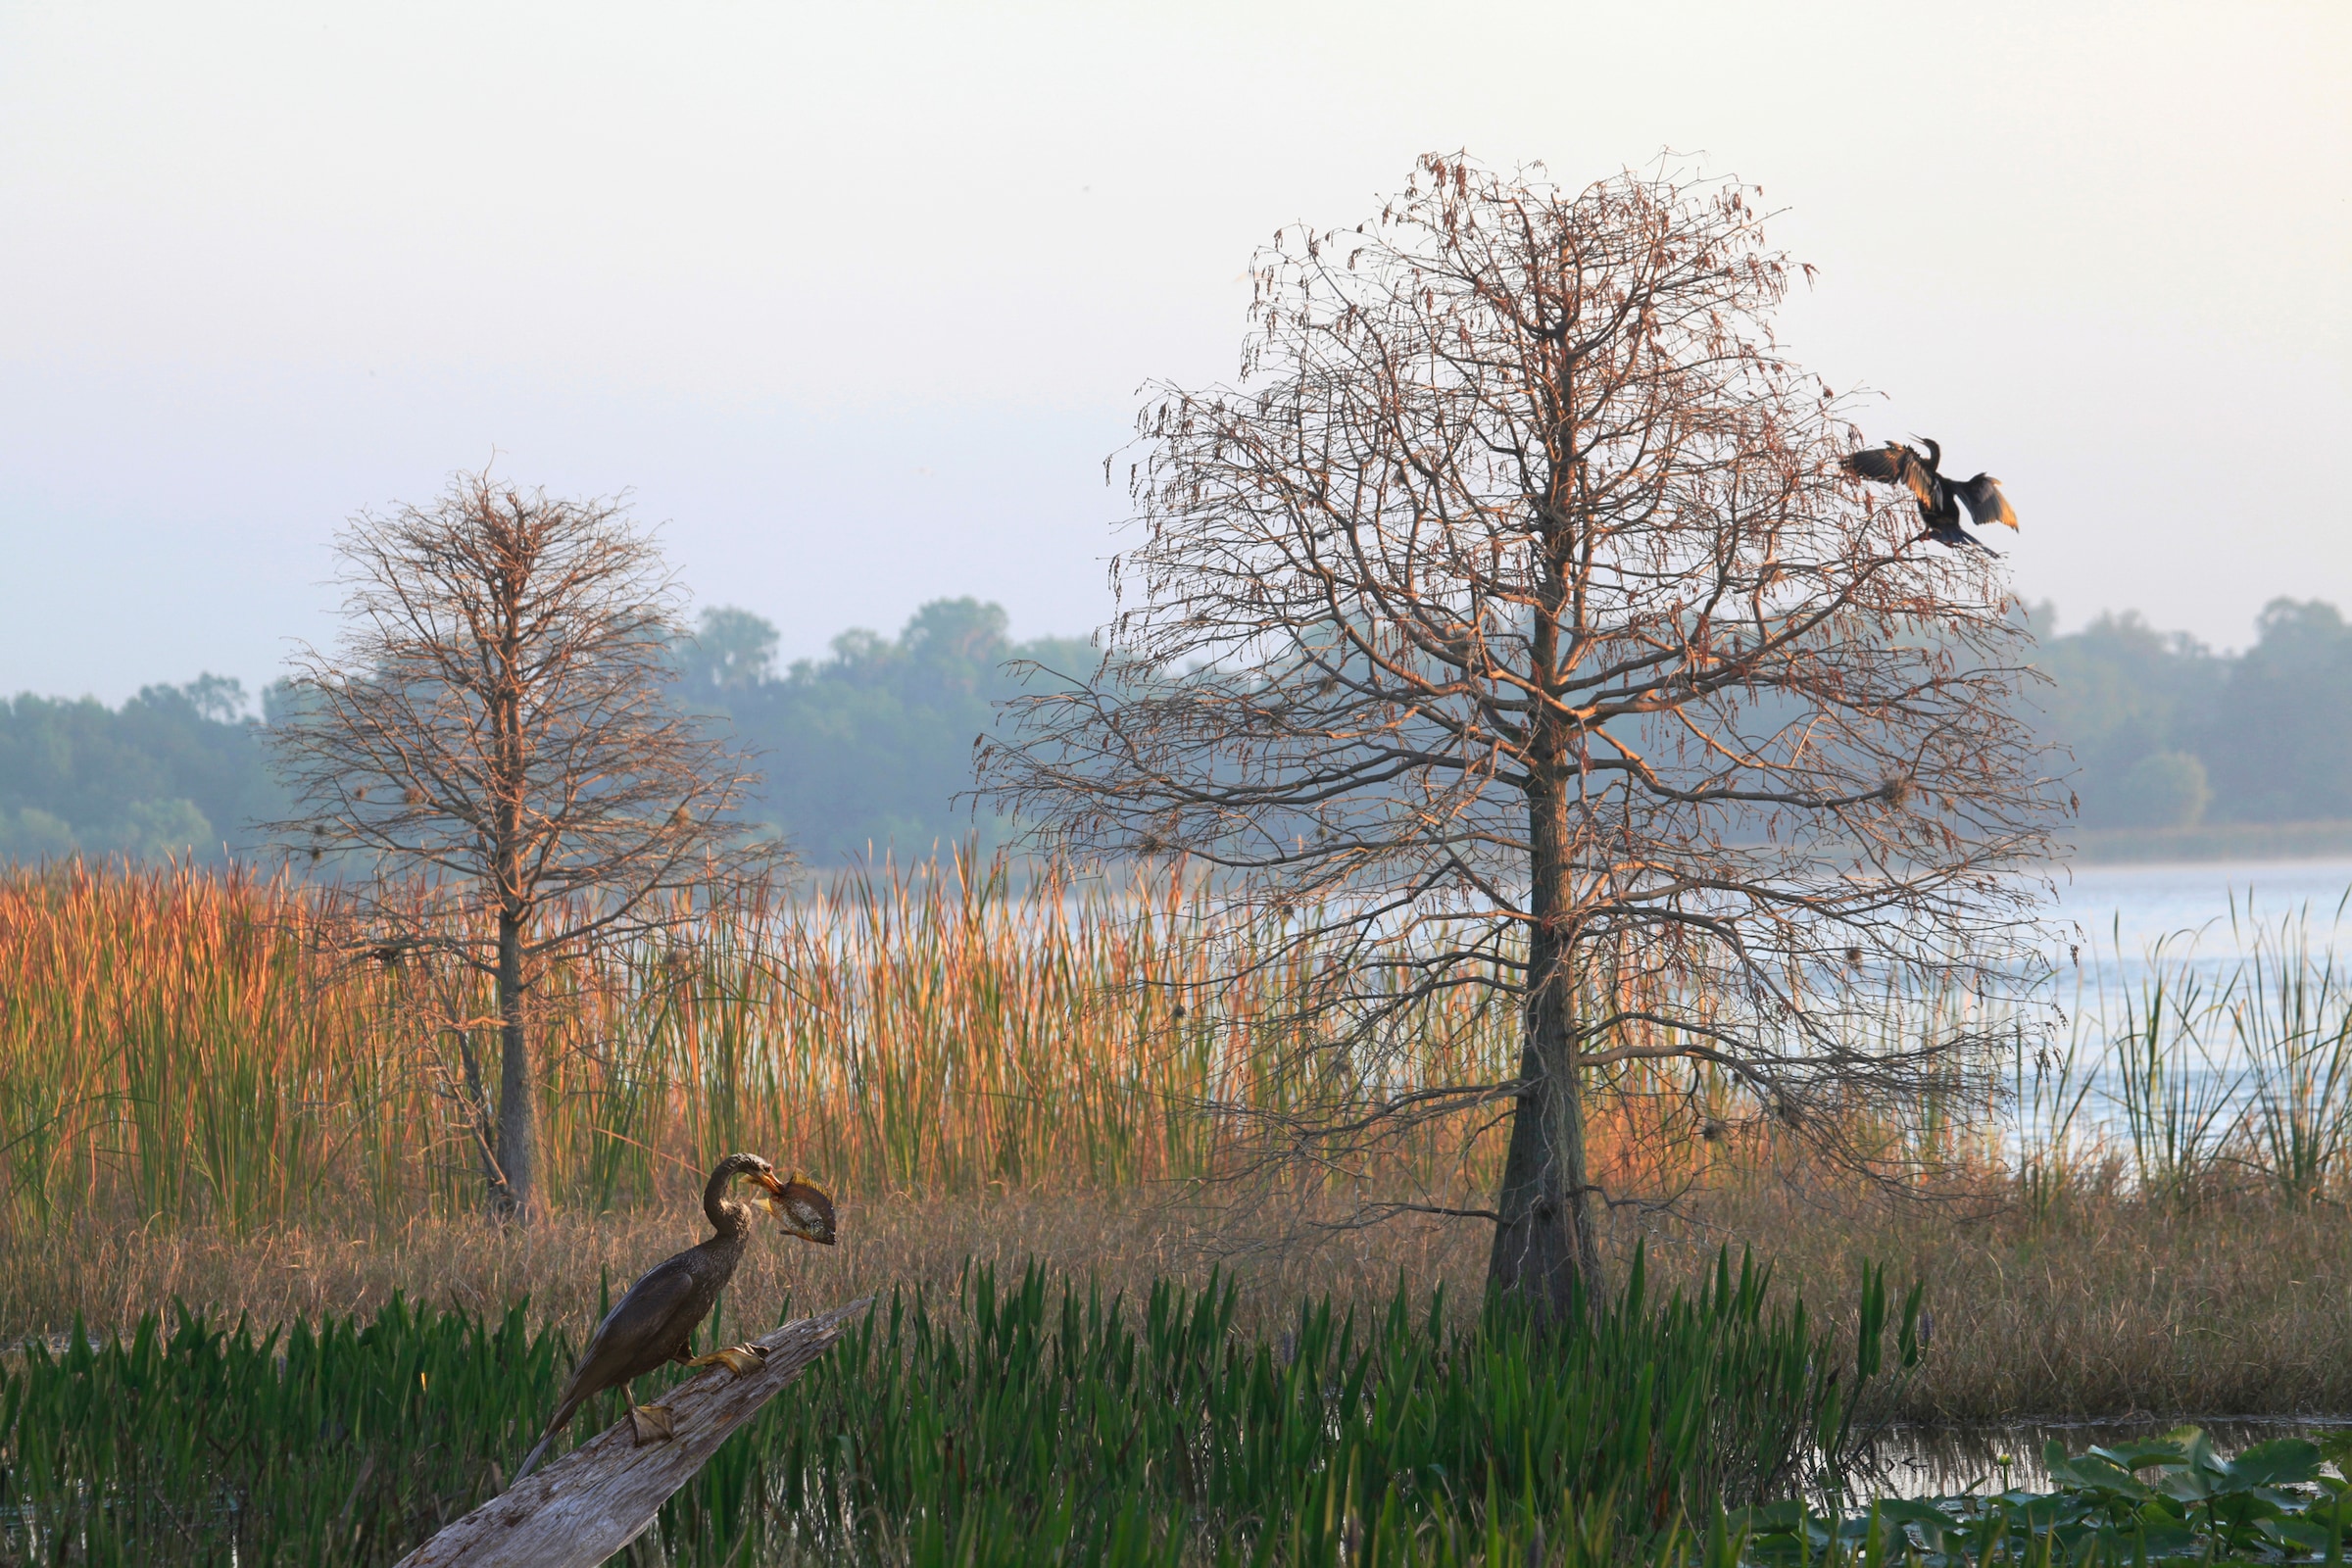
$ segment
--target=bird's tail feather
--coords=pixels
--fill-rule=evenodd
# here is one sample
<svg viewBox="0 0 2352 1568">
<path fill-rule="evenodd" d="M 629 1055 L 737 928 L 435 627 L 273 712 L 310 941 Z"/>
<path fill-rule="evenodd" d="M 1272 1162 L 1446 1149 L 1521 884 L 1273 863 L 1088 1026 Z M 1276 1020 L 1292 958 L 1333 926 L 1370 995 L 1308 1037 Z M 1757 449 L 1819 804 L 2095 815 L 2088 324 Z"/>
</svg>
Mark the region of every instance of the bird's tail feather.
<svg viewBox="0 0 2352 1568">
<path fill-rule="evenodd" d="M 510 1487 L 527 1477 L 537 1466 L 557 1435 L 567 1425 L 578 1405 L 575 1400 L 567 1399 L 559 1406 L 539 1441 L 526 1456 L 515 1473 Z"/>
<path fill-rule="evenodd" d="M 510 1488 L 528 1476 L 536 1467 L 556 1435 L 551 1431 L 542 1438 L 526 1456 L 510 1483 Z"/>
</svg>

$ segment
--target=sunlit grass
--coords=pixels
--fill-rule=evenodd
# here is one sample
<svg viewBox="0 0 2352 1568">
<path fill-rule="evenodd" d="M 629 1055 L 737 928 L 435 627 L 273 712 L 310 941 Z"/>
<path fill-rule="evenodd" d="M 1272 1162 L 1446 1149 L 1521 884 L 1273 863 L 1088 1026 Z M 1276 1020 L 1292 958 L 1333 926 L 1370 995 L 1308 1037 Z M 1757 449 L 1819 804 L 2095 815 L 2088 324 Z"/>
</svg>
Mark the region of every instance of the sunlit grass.
<svg viewBox="0 0 2352 1568">
<path fill-rule="evenodd" d="M 705 921 L 666 946 L 640 945 L 556 967 L 539 991 L 540 1167 L 551 1206 L 598 1213 L 680 1196 L 724 1152 L 761 1150 L 857 1197 L 1179 1188 L 1229 1165 L 1236 1124 L 1205 1106 L 1291 1112 L 1343 1085 L 1314 1078 L 1294 1004 L 1311 981 L 1311 955 L 1231 978 L 1253 937 L 1180 885 L 1026 882 L 954 863 L 854 875 Z M 493 1007 L 481 978 L 414 954 L 369 958 L 367 933 L 334 928 L 302 886 L 255 874 L 71 864 L 0 874 L 0 1216 L 34 1234 L 77 1215 L 245 1232 L 301 1225 L 393 1225 L 474 1210 L 483 1188 L 466 1057 L 495 1077 Z M 2173 945 L 2158 950 L 2138 991 L 2075 1009 L 2072 1044 L 2050 1049 L 2020 1025 L 2015 1062 L 1960 1061 L 1904 1097 L 1807 1107 L 1878 1174 L 1927 1189 L 2001 1184 L 2040 1211 L 2090 1186 L 2177 1204 L 2259 1187 L 2293 1204 L 2341 1200 L 2352 1165 L 2352 976 L 2293 922 L 2239 934 L 2248 956 L 2218 973 Z M 1591 1140 L 1594 1177 L 1611 1196 L 1658 1199 L 1784 1163 L 1798 1142 L 1713 1069 L 1643 1065 L 1595 1086 Z M 1389 1086 L 1508 1078 L 1516 1057 L 1515 1017 L 1467 987 L 1433 1000 L 1381 1069 Z M 1426 1125 L 1376 1164 L 1330 1175 L 1470 1195 L 1492 1184 L 1500 1137 L 1487 1110 Z M 1891 1046 L 1955 1024 L 1966 999 L 1887 997 L 1861 1010 Z"/>
<path fill-rule="evenodd" d="M 1241 1274 L 1209 1272 L 1262 1214 L 1219 1205 L 1235 1126 L 1204 1107 L 1311 1110 L 1319 1086 L 1294 1015 L 1313 963 L 1234 969 L 1253 938 L 1181 886 L 1023 883 L 952 865 L 849 877 L 550 974 L 539 1009 L 543 1169 L 554 1212 L 531 1228 L 485 1225 L 465 1054 L 491 1063 L 490 999 L 477 978 L 406 955 L 376 957 L 298 887 L 234 873 L 70 866 L 0 874 L 0 1329 L 56 1332 L 83 1313 L 121 1348 L 0 1357 L 0 1415 L 19 1532 L 69 1522 L 91 1560 L 207 1560 L 241 1531 L 240 1561 L 383 1561 L 496 1487 L 574 1341 L 614 1285 L 696 1235 L 699 1172 L 728 1149 L 755 1148 L 832 1182 L 846 1201 L 841 1248 L 756 1247 L 707 1332 L 737 1334 L 781 1309 L 928 1288 L 929 1328 L 878 1326 L 713 1466 L 663 1518 L 662 1560 L 836 1561 L 1027 1561 L 1062 1543 L 1089 1560 L 1325 1562 L 1707 1561 L 1732 1568 L 1712 1508 L 1782 1488 L 1755 1480 L 1820 1436 L 1824 1357 L 1771 1310 L 1850 1299 L 1863 1258 L 1923 1284 L 1935 1341 L 1882 1412 L 1916 1417 L 2338 1408 L 2352 1396 L 2352 1232 L 2345 1229 L 2352 980 L 2299 923 L 2237 932 L 2243 961 L 2205 964 L 2175 944 L 2052 1045 L 2019 1025 L 2007 1062 L 1969 1057 L 1901 1097 L 1818 1102 L 1842 1162 L 1711 1072 L 1648 1067 L 1593 1085 L 1592 1173 L 1609 1198 L 1606 1262 L 1621 1286 L 1645 1241 L 1651 1276 L 1720 1300 L 1712 1260 L 1727 1235 L 1779 1258 L 1780 1292 L 1649 1360 L 1646 1407 L 1600 1375 L 1524 1399 L 1542 1380 L 1519 1362 L 1478 1384 L 1479 1228 L 1431 1217 L 1348 1229 L 1362 1197 L 1492 1182 L 1497 1131 L 1457 1119 L 1290 1197 L 1315 1245 L 1254 1254 Z M 1447 997 L 1381 1068 L 1394 1084 L 1507 1075 L 1517 1046 L 1508 1009 Z M 1966 998 L 1887 996 L 1849 1009 L 1862 1050 L 1985 1024 Z M 969 1260 L 1035 1256 L 1073 1280 L 1067 1300 L 1028 1280 L 978 1304 Z M 179 1297 L 216 1313 L 200 1332 L 154 1314 Z M 193 1395 L 116 1400 L 107 1379 Z M 1579 1475 L 1528 1468 L 1540 1441 Z M 1329 1296 L 1337 1317 L 1301 1320 L 1298 1303 Z M 1098 1304 L 1122 1289 L 1130 1303 L 1114 1328 Z"/>
<path fill-rule="evenodd" d="M 605 1210 L 679 1190 L 726 1151 L 766 1150 L 853 1195 L 1083 1189 L 1181 1182 L 1210 1172 L 1225 1135 L 1204 1102 L 1270 1106 L 1301 1092 L 1265 1062 L 1281 969 L 1239 988 L 1208 985 L 1231 934 L 1179 889 L 1013 883 L 958 865 L 860 875 L 703 921 L 668 946 L 641 945 L 556 966 L 538 988 L 539 1171 L 554 1206 Z M 481 978 L 414 953 L 369 959 L 368 934 L 332 927 L 300 885 L 235 873 L 74 864 L 0 874 L 0 1108 L 11 1134 L 0 1155 L 9 1222 L 33 1229 L 87 1212 L 240 1229 L 371 1215 L 387 1223 L 471 1208 L 481 1189 L 468 1070 L 495 1077 L 493 1006 Z M 1508 1034 L 1471 1032 L 1471 1045 L 1508 1060 Z M 1432 1029 L 1458 1052 L 1463 1029 Z"/>
</svg>

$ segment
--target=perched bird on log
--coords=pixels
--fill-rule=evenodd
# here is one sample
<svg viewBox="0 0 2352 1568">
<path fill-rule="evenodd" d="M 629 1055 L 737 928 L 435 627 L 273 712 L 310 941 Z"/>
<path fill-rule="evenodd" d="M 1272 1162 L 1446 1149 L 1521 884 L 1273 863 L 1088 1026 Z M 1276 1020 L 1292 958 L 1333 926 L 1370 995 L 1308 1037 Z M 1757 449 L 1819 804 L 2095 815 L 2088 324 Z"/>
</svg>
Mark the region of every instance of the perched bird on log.
<svg viewBox="0 0 2352 1568">
<path fill-rule="evenodd" d="M 632 1381 L 673 1360 L 689 1366 L 723 1365 L 739 1377 L 760 1365 L 758 1348 L 735 1345 L 699 1357 L 690 1355 L 692 1333 L 707 1316 L 737 1266 L 756 1217 L 754 1205 L 730 1195 L 736 1178 L 746 1177 L 760 1190 L 756 1201 L 782 1219 L 784 1232 L 823 1246 L 835 1243 L 834 1206 L 828 1192 L 796 1174 L 780 1180 L 769 1161 L 753 1153 L 727 1155 L 710 1172 L 703 1203 L 715 1235 L 662 1263 L 641 1276 L 600 1323 L 567 1383 L 544 1434 L 515 1474 L 517 1482 L 532 1472 L 554 1439 L 592 1396 L 617 1386 L 626 1395 Z M 639 1406 L 631 1399 L 628 1404 L 633 1433 L 639 1444 L 671 1436 L 669 1412 L 661 1405 Z"/>
<path fill-rule="evenodd" d="M 1925 526 L 1922 535 L 1951 548 L 1972 547 L 1997 557 L 1997 553 L 1959 526 L 1959 507 L 1964 503 L 1977 526 L 1998 523 L 2017 529 L 2018 518 L 1991 475 L 1982 472 L 1966 480 L 1952 480 L 1939 473 L 1940 446 L 1932 439 L 1920 438 L 1928 450 L 1925 454 L 1896 441 L 1851 453 L 1841 460 L 1846 473 L 1868 480 L 1902 485 L 1912 493 Z"/>
</svg>

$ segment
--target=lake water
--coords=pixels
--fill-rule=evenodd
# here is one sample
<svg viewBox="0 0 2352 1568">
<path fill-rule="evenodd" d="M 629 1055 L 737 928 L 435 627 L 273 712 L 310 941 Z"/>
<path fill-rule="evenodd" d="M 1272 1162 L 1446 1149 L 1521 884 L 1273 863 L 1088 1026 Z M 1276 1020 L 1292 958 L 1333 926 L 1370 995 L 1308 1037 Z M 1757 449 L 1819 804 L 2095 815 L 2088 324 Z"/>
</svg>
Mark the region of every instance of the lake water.
<svg viewBox="0 0 2352 1568">
<path fill-rule="evenodd" d="M 1857 1479 L 1868 1494 L 1883 1496 L 1936 1497 L 2017 1489 L 2038 1492 L 2049 1490 L 2049 1475 L 2042 1457 L 2045 1444 L 2056 1441 L 2072 1455 L 2092 1446 L 2158 1439 L 2186 1424 L 2200 1428 L 2225 1459 L 2255 1444 L 2291 1436 L 2324 1442 L 2352 1422 L 2341 1418 L 2223 1416 L 2192 1421 L 2151 1418 L 2112 1421 L 2039 1422 L 1978 1426 L 1897 1426 L 1887 1431 L 1862 1455 Z"/>
<path fill-rule="evenodd" d="M 2310 861 L 2233 862 L 2079 867 L 2058 877 L 2058 908 L 2063 918 L 2079 924 L 2101 951 L 2136 956 L 2161 936 L 2201 929 L 2200 954 L 2238 956 L 2239 945 L 2231 940 L 2232 905 L 2242 926 L 2250 912 L 2255 920 L 2272 922 L 2297 910 L 2307 910 L 2317 937 L 2333 926 L 2352 880 L 2352 858 Z"/>
<path fill-rule="evenodd" d="M 2171 981 L 2192 976 L 2211 986 L 2237 972 L 2258 948 L 2273 958 L 2292 947 L 2280 940 L 2291 928 L 2319 963 L 2340 950 L 2352 972 L 2352 860 L 2087 867 L 2059 878 L 2055 920 L 2077 944 L 2071 962 L 2063 962 L 2052 1000 L 2085 1024 L 2121 1022 L 2127 1001 L 2138 999 L 2159 964 Z"/>
<path fill-rule="evenodd" d="M 2217 1134 L 2252 1092 L 2253 1082 L 2226 1020 L 2208 1013 L 2184 1036 L 2176 1012 L 2184 999 L 2194 1005 L 2229 994 L 2233 1002 L 2249 998 L 2250 956 L 2263 956 L 2263 1005 L 2252 1011 L 2277 1019 L 2278 958 L 2309 955 L 2305 978 L 2316 980 L 2339 952 L 2346 962 L 2328 980 L 2334 994 L 2322 1000 L 2319 1014 L 2335 1020 L 2352 1008 L 2352 858 L 2303 861 L 2084 866 L 2058 878 L 2057 920 L 2074 928 L 2080 944 L 2049 995 L 2064 1014 L 2053 1040 L 2079 1043 L 2078 1082 L 2089 1084 L 2075 1124 L 2082 1131 L 2119 1132 L 2127 1124 L 2124 1086 L 2101 1040 L 2130 1035 L 2161 971 L 2172 1017 L 2165 1036 L 2177 1044 L 2167 1064 L 2168 1081 L 2189 1108 L 2209 1107 Z"/>
</svg>

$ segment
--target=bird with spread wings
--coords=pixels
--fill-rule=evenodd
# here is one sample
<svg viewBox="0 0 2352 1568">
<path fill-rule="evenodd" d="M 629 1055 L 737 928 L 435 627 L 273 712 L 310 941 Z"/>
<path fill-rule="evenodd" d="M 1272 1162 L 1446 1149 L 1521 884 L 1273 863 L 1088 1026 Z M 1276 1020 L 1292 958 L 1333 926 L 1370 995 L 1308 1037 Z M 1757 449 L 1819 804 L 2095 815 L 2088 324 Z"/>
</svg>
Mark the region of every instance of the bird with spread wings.
<svg viewBox="0 0 2352 1568">
<path fill-rule="evenodd" d="M 1976 548 L 1995 557 L 1999 554 L 1960 526 L 1960 507 L 1965 504 L 1972 522 L 1981 527 L 1996 523 L 2017 529 L 2018 518 L 1994 477 L 1983 471 L 1966 480 L 1954 480 L 1939 473 L 1940 446 L 1935 440 L 1921 437 L 1926 453 L 1897 441 L 1848 454 L 1841 462 L 1846 473 L 1861 479 L 1903 486 L 1912 494 L 1925 526 L 1921 536 L 1952 548 Z"/>
</svg>

